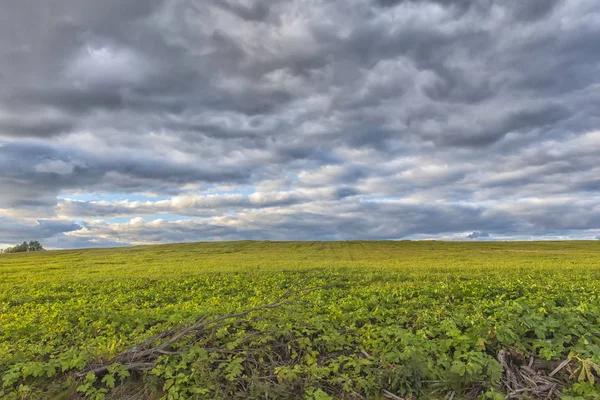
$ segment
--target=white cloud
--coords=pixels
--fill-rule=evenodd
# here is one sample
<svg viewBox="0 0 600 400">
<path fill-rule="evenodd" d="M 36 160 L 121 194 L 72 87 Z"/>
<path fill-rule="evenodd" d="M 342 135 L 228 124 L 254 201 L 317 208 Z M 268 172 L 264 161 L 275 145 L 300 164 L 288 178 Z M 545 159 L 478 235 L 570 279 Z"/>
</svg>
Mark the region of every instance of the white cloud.
<svg viewBox="0 0 600 400">
<path fill-rule="evenodd" d="M 130 83 L 140 83 L 151 71 L 151 66 L 141 55 L 130 49 L 104 44 L 102 45 L 87 45 L 82 48 L 68 67 L 66 71 L 66 77 L 78 84 L 89 85 L 120 85 Z"/>
</svg>

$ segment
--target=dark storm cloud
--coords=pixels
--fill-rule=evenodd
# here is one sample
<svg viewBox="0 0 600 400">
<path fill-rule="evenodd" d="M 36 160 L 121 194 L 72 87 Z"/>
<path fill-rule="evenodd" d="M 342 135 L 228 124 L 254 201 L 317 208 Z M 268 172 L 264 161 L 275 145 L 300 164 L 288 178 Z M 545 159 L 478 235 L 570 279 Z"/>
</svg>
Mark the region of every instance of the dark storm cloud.
<svg viewBox="0 0 600 400">
<path fill-rule="evenodd" d="M 242 238 L 261 240 L 289 240 L 291 234 L 297 240 L 394 239 L 408 237 L 416 233 L 437 234 L 482 224 L 498 230 L 516 229 L 517 225 L 511 222 L 483 215 L 485 210 L 476 207 L 449 205 L 416 205 L 397 203 L 369 203 L 333 202 L 325 201 L 312 204 L 272 210 L 265 209 L 249 210 L 233 215 L 215 217 L 205 220 L 187 220 L 167 221 L 163 220 L 145 221 L 139 218 L 123 224 L 110 224 L 99 222 L 90 222 L 86 228 L 103 238 L 118 238 L 124 242 L 137 243 L 153 243 L 165 241 L 172 235 L 183 241 L 196 241 L 205 238 L 220 240 L 238 240 Z M 433 220 L 437 223 L 423 229 L 424 222 Z M 83 230 L 74 233 L 74 236 L 87 234 Z"/>
<path fill-rule="evenodd" d="M 65 234 L 61 234 L 44 240 L 43 245 L 46 249 L 75 248 L 96 248 L 119 247 L 130 246 L 131 244 L 108 239 L 93 237 L 78 237 Z"/>
<path fill-rule="evenodd" d="M 451 132 L 441 139 L 443 143 L 466 146 L 472 146 L 476 147 L 483 146 L 493 143 L 502 139 L 507 134 L 518 132 L 533 132 L 537 130 L 546 128 L 556 124 L 562 120 L 568 118 L 571 114 L 566 107 L 550 104 L 538 109 L 520 110 L 507 115 L 501 120 L 491 124 L 491 126 L 480 126 L 479 129 L 468 129 L 462 132 Z"/>
<path fill-rule="evenodd" d="M 245 20 L 263 21 L 267 18 L 270 12 L 270 8 L 268 3 L 262 2 L 256 2 L 249 4 L 245 4 L 239 3 L 235 1 L 229 0 L 223 1 L 215 1 L 214 4 L 218 7 L 222 7 L 222 8 L 231 12 L 241 18 Z"/>
<path fill-rule="evenodd" d="M 484 2 L 474 2 L 470 0 L 376 0 L 377 4 L 383 7 L 394 7 L 403 4 L 419 4 L 428 3 L 435 4 L 443 6 L 450 8 L 455 8 L 463 11 L 468 9 L 475 4 L 480 5 L 481 3 L 486 4 L 490 4 L 490 2 L 482 1 Z"/>
<path fill-rule="evenodd" d="M 41 220 L 25 223 L 21 220 L 10 218 L 0 217 L 0 243 L 20 243 L 24 241 L 47 239 L 66 232 L 71 232 L 83 228 L 79 225 L 68 221 L 50 220 Z"/>
<path fill-rule="evenodd" d="M 124 107 L 124 102 L 123 95 L 117 91 L 112 91 L 100 88 L 92 92 L 82 88 L 73 88 L 63 87 L 54 88 L 50 87 L 43 90 L 29 88 L 21 90 L 19 94 L 15 94 L 12 98 L 13 102 L 17 102 L 41 105 L 50 104 L 57 108 L 73 114 L 81 113 L 91 109 L 97 109 L 114 110 Z"/>
<path fill-rule="evenodd" d="M 70 132 L 73 128 L 73 124 L 69 121 L 46 119 L 35 121 L 25 121 L 21 120 L 15 121 L 4 121 L 0 122 L 0 133 L 5 136 L 26 137 L 46 137 L 56 135 L 63 133 Z"/>
<path fill-rule="evenodd" d="M 516 0 L 502 2 L 509 5 L 508 9 L 514 18 L 521 21 L 534 21 L 548 16 L 562 0 L 533 0 L 524 2 Z M 488 0 L 481 1 L 463 0 L 376 0 L 376 3 L 383 7 L 393 7 L 402 4 L 410 3 L 417 4 L 430 3 L 442 6 L 456 9 L 464 13 L 467 10 L 471 8 L 490 8 L 495 2 Z"/>
<path fill-rule="evenodd" d="M 0 198 L 0 207 L 56 205 L 56 195 L 64 189 L 81 190 L 92 187 L 96 188 L 106 186 L 107 191 L 141 191 L 155 189 L 167 190 L 171 184 L 175 193 L 179 184 L 190 182 L 217 182 L 222 181 L 233 182 L 246 180 L 248 176 L 248 172 L 230 166 L 202 164 L 193 165 L 164 160 L 152 159 L 136 154 L 114 157 L 107 155 L 100 157 L 90 152 L 84 152 L 66 148 L 58 148 L 41 144 L 11 143 L 0 147 L 0 168 L 2 172 L 0 182 L 5 192 Z"/>
<path fill-rule="evenodd" d="M 524 21 L 534 21 L 548 16 L 548 14 L 552 13 L 559 3 L 565 0 L 533 0 L 525 2 L 513 0 L 514 3 L 513 14 L 516 19 Z"/>
<path fill-rule="evenodd" d="M 465 0 L 361 0 L 320 2 L 235 0 L 213 0 L 198 4 L 187 0 L 119 1 L 60 0 L 43 3 L 0 1 L 0 214 L 16 218 L 97 218 L 179 215 L 182 221 L 88 224 L 85 229 L 55 234 L 56 247 L 164 241 L 213 238 L 395 238 L 416 235 L 456 235 L 464 239 L 472 232 L 489 232 L 493 238 L 578 230 L 592 238 L 599 222 L 600 82 L 600 5 L 594 0 L 469 1 Z M 108 194 L 122 197 L 102 202 L 63 200 L 73 194 Z M 137 203 L 126 196 L 160 196 Z M 211 219 L 202 223 L 187 217 Z M 27 220 L 24 226 L 39 226 Z"/>
</svg>

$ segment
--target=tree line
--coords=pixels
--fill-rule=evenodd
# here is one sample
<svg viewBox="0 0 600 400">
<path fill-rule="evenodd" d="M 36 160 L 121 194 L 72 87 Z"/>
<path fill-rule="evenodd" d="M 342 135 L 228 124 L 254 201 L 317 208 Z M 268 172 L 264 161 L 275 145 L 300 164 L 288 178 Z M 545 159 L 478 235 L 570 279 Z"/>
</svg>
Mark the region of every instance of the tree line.
<svg viewBox="0 0 600 400">
<path fill-rule="evenodd" d="M 38 241 L 33 240 L 28 243 L 25 241 L 21 244 L 1 250 L 0 251 L 2 253 L 12 253 L 27 252 L 44 251 L 42 244 Z"/>
</svg>

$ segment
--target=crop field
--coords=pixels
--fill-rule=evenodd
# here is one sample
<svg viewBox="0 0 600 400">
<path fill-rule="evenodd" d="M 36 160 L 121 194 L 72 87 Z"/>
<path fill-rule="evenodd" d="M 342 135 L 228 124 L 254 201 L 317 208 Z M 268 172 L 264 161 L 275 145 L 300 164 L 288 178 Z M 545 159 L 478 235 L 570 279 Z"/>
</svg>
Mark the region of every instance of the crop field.
<svg viewBox="0 0 600 400">
<path fill-rule="evenodd" d="M 5 399 L 343 399 L 520 399 L 537 398 L 600 399 L 600 242 L 445 243 L 441 242 L 241 242 L 179 244 L 0 255 L 0 398 Z"/>
</svg>

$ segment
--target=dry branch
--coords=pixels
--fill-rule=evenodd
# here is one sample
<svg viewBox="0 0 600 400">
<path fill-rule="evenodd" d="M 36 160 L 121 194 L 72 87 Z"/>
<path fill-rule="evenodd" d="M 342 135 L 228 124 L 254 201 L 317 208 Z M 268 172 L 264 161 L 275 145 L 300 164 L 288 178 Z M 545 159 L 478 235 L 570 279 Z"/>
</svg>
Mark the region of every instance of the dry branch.
<svg viewBox="0 0 600 400">
<path fill-rule="evenodd" d="M 201 336 L 209 331 L 214 331 L 226 324 L 218 324 L 221 322 L 237 319 L 246 316 L 251 313 L 264 310 L 277 308 L 282 306 L 291 302 L 289 298 L 295 287 L 292 287 L 271 303 L 264 305 L 250 308 L 240 312 L 221 316 L 208 320 L 204 316 L 191 325 L 180 329 L 175 329 L 163 332 L 128 350 L 119 354 L 111 360 L 100 365 L 96 366 L 91 366 L 75 375 L 79 377 L 82 377 L 91 372 L 97 374 L 106 372 L 110 365 L 117 363 L 132 371 L 142 371 L 151 369 L 155 366 L 155 362 L 158 357 L 162 355 L 173 355 L 182 354 L 181 350 L 175 351 L 171 350 L 174 345 L 193 335 L 197 336 Z M 153 344 L 163 339 L 168 339 L 158 345 Z"/>
<path fill-rule="evenodd" d="M 543 360 L 537 360 L 530 359 L 529 363 L 525 363 L 524 357 L 518 350 L 512 349 L 501 349 L 498 354 L 497 357 L 504 370 L 503 383 L 508 393 L 507 399 L 514 399 L 522 398 L 526 393 L 537 398 L 541 398 L 550 399 L 559 397 L 562 386 L 562 382 L 552 376 L 557 373 L 570 362 L 566 360 L 558 363 L 559 365 L 549 374 L 547 374 L 548 367 L 554 366 L 557 362 L 550 362 Z M 536 366 L 542 367 L 539 370 Z"/>
<path fill-rule="evenodd" d="M 392 393 L 386 390 L 382 390 L 382 394 L 384 398 L 392 400 L 405 400 L 405 398 L 403 398 Z"/>
</svg>

